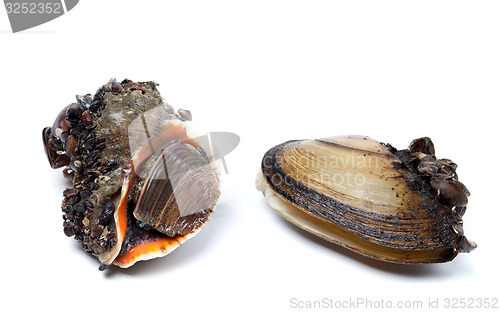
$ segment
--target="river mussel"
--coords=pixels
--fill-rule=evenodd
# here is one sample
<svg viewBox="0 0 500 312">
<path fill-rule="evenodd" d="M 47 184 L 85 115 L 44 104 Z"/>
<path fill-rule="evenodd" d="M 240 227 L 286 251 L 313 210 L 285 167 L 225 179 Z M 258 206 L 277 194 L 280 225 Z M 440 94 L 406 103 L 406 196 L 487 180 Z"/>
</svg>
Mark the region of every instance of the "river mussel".
<svg viewBox="0 0 500 312">
<path fill-rule="evenodd" d="M 213 213 L 220 194 L 219 171 L 214 161 L 205 137 L 191 126 L 191 113 L 185 109 L 176 111 L 160 97 L 156 82 L 135 82 L 128 80 L 119 82 L 113 78 L 93 95 L 77 96 L 77 101 L 64 108 L 57 117 L 52 127 L 43 128 L 43 140 L 47 157 L 52 168 L 66 167 L 62 172 L 73 181 L 73 186 L 65 190 L 62 204 L 64 233 L 79 241 L 83 249 L 98 258 L 103 269 L 112 264 L 125 268 L 139 261 L 164 256 L 198 233 L 210 218 Z"/>
<path fill-rule="evenodd" d="M 322 139 L 289 141 L 271 148 L 263 158 L 256 182 L 257 188 L 263 193 L 268 204 L 286 219 L 301 228 L 360 254 L 384 261 L 407 264 L 445 262 L 454 259 L 458 253 L 471 251 L 477 246 L 463 235 L 462 217 L 465 212 L 469 194 L 468 190 L 458 179 L 456 172 L 457 165 L 449 159 L 437 159 L 432 141 L 426 137 L 413 140 L 408 149 L 398 150 L 389 144 L 384 144 L 365 136 L 340 136 Z"/>
</svg>

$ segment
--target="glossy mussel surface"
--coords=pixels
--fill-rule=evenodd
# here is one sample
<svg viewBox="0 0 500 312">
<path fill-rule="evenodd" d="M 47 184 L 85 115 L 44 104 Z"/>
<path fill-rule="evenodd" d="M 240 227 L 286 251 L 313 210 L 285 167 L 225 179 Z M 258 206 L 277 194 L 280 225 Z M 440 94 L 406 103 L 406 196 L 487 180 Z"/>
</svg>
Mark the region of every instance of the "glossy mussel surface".
<svg viewBox="0 0 500 312">
<path fill-rule="evenodd" d="M 361 254 L 385 261 L 401 263 L 427 263 L 451 261 L 459 252 L 468 252 L 475 248 L 475 244 L 468 241 L 463 232 L 462 217 L 465 211 L 469 192 L 456 175 L 456 164 L 447 159 L 438 159 L 435 155 L 434 145 L 429 138 L 421 138 L 413 141 L 408 149 L 398 150 L 391 146 L 363 136 L 343 136 L 314 140 L 288 141 L 272 148 L 264 155 L 257 181 L 257 188 L 262 191 L 268 203 L 285 218 L 296 225 L 310 232 Z"/>
</svg>

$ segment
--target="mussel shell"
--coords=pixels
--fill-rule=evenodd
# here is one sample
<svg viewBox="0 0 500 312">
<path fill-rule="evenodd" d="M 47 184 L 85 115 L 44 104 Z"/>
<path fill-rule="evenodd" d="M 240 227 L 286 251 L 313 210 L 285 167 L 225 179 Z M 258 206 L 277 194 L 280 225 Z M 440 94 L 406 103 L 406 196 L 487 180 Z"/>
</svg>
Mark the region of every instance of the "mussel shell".
<svg viewBox="0 0 500 312">
<path fill-rule="evenodd" d="M 54 169 L 69 165 L 71 159 L 66 155 L 61 153 L 61 151 L 53 148 L 54 142 L 59 143 L 57 139 L 53 135 L 51 127 L 45 127 L 42 132 L 42 138 L 46 155 L 50 165 Z"/>
<path fill-rule="evenodd" d="M 411 162 L 408 150 L 399 152 L 390 146 L 366 137 L 356 136 L 345 136 L 314 140 L 288 141 L 269 150 L 263 159 L 257 186 L 265 195 L 268 203 L 288 220 L 304 229 L 359 253 L 385 261 L 404 263 L 424 263 L 450 261 L 462 249 L 467 249 L 466 238 L 456 229 L 462 220 L 449 204 L 440 199 L 430 183 L 431 177 L 420 174 Z M 431 140 L 413 143 L 418 153 L 435 152 Z M 457 202 L 464 205 L 463 192 L 459 193 Z"/>
<path fill-rule="evenodd" d="M 171 237 L 178 235 L 185 235 L 193 231 L 207 221 L 220 195 L 218 178 L 211 166 L 210 161 L 202 149 L 180 141 L 173 141 L 160 151 L 159 155 L 150 157 L 150 167 L 146 164 L 143 169 L 147 171 L 148 175 L 141 187 L 141 191 L 134 211 L 134 218 L 147 224 L 156 230 Z"/>
</svg>

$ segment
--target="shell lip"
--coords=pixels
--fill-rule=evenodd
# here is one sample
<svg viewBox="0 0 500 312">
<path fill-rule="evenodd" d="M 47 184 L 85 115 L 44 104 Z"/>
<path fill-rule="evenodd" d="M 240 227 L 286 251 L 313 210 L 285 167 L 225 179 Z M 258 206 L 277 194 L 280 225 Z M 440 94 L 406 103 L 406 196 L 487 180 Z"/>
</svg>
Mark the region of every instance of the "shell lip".
<svg viewBox="0 0 500 312">
<path fill-rule="evenodd" d="M 178 235 L 174 237 L 169 237 L 165 235 L 159 236 L 155 239 L 148 241 L 147 240 L 123 251 L 114 259 L 113 264 L 121 268 L 128 268 L 138 262 L 166 256 L 172 252 L 181 245 L 199 233 L 206 224 L 206 222 L 190 233 L 183 235 Z M 211 215 L 212 215 L 215 210 L 214 208 Z"/>
<path fill-rule="evenodd" d="M 157 151 L 161 151 L 166 148 L 181 144 L 186 144 L 194 147 L 196 150 L 203 149 L 201 145 L 193 139 L 190 135 L 197 133 L 188 121 L 183 122 L 176 120 L 168 120 L 161 126 L 159 131 L 134 152 L 130 165 L 130 191 L 124 195 L 127 200 L 126 218 L 122 218 L 121 227 L 125 229 L 119 251 L 114 258 L 110 258 L 107 262 L 112 263 L 120 267 L 125 268 L 129 267 L 138 261 L 146 260 L 164 256 L 168 254 L 199 232 L 209 220 L 215 210 L 216 202 L 210 207 L 208 216 L 205 221 L 197 225 L 197 227 L 188 233 L 171 237 L 153 228 L 145 230 L 138 228 L 135 222 L 139 222 L 135 216 L 136 206 L 131 204 L 136 204 L 128 195 L 135 186 L 137 179 L 148 159 Z M 205 152 L 201 154 L 214 171 L 220 189 L 219 171 L 215 170 L 213 163 L 209 161 L 210 157 Z M 140 194 L 142 199 L 143 192 Z"/>
</svg>

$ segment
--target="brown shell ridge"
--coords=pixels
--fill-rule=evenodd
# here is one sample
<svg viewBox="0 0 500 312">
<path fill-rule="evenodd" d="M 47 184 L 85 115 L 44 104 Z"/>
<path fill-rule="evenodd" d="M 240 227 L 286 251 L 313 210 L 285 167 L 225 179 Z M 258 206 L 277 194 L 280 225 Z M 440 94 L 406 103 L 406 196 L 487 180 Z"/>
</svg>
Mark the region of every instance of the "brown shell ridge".
<svg viewBox="0 0 500 312">
<path fill-rule="evenodd" d="M 315 141 L 328 145 L 337 147 L 338 148 L 343 148 L 351 150 L 365 152 L 373 154 L 384 155 L 386 155 L 383 153 L 374 151 L 370 151 L 362 149 L 350 147 L 347 147 L 337 143 L 326 141 L 322 139 L 315 139 Z M 289 142 L 291 142 L 290 140 Z"/>
<path fill-rule="evenodd" d="M 288 221 L 294 224 L 305 222 L 308 224 L 304 229 L 319 237 L 333 242 L 357 253 L 373 258 L 390 262 L 411 264 L 420 263 L 433 263 L 451 261 L 457 254 L 457 249 L 446 247 L 424 250 L 408 249 L 406 252 L 404 249 L 381 245 L 365 239 L 356 234 L 334 224 L 329 223 L 322 219 L 299 208 L 280 198 L 280 195 L 276 193 L 272 194 L 268 187 L 267 191 L 261 188 L 268 203 Z M 274 200 L 271 200 L 273 197 L 278 198 L 279 204 Z"/>
<path fill-rule="evenodd" d="M 437 224 L 429 219 L 414 221 L 409 218 L 381 215 L 370 212 L 366 212 L 342 203 L 340 203 L 313 190 L 295 180 L 285 173 L 280 167 L 276 158 L 277 151 L 285 145 L 293 141 L 288 141 L 269 150 L 264 157 L 262 164 L 262 171 L 269 185 L 281 196 L 287 200 L 294 203 L 310 213 L 318 215 L 337 225 L 366 238 L 370 240 L 377 241 L 381 244 L 401 248 L 414 248 L 421 246 L 424 250 L 426 245 L 431 245 L 435 248 L 441 246 L 447 246 L 447 244 L 432 237 L 423 237 L 420 235 L 415 235 L 415 227 L 420 228 L 424 231 L 427 226 Z M 367 227 L 368 224 L 374 224 L 369 220 L 377 220 L 380 225 L 379 229 Z M 294 191 L 287 192 L 284 188 L 277 188 L 273 185 L 279 185 L 281 182 Z M 394 225 L 398 226 L 398 233 L 393 230 L 389 233 L 389 229 L 394 229 Z M 305 197 L 310 202 L 308 205 L 300 199 Z M 314 208 L 309 204 L 314 202 Z"/>
<path fill-rule="evenodd" d="M 181 234 L 186 234 L 202 224 L 207 219 L 216 203 L 220 193 L 217 189 L 218 180 L 212 173 L 210 165 L 206 156 L 200 152 L 201 147 L 197 148 L 179 141 L 174 141 L 167 145 L 156 158 L 155 164 L 149 169 L 150 173 L 146 179 L 137 203 L 134 213 L 136 219 L 147 223 L 157 230 L 170 236 Z M 167 197 L 161 195 L 163 194 L 171 194 Z"/>
<path fill-rule="evenodd" d="M 276 151 L 286 144 L 294 141 L 288 141 L 269 150 L 265 155 L 262 164 L 262 170 L 268 182 L 272 185 L 271 181 L 274 174 L 278 174 L 279 178 L 286 180 L 285 184 L 293 186 L 295 188 L 303 194 L 314 194 L 312 195 L 306 195 L 316 199 L 321 198 L 321 200 L 330 201 L 325 206 L 329 208 L 328 210 L 316 210 L 313 212 L 327 218 L 331 215 L 329 209 L 334 206 L 338 215 L 342 215 L 340 209 L 345 210 L 349 210 L 356 214 L 369 216 L 373 219 L 386 219 L 390 222 L 398 223 L 396 219 L 403 220 L 407 219 L 410 220 L 410 218 L 398 217 L 376 214 L 372 212 L 367 212 L 333 200 L 311 189 L 297 181 L 283 171 L 276 158 Z M 308 208 L 306 204 L 300 201 L 299 196 L 294 196 L 290 193 L 286 192 L 282 189 L 272 187 L 285 198 L 305 208 Z"/>
</svg>

